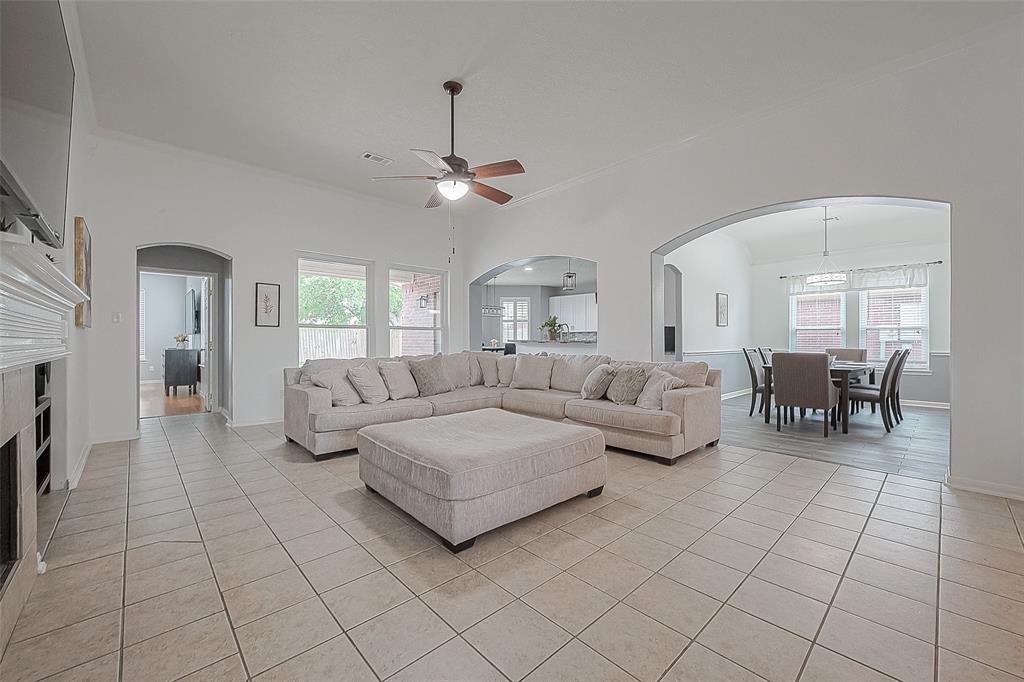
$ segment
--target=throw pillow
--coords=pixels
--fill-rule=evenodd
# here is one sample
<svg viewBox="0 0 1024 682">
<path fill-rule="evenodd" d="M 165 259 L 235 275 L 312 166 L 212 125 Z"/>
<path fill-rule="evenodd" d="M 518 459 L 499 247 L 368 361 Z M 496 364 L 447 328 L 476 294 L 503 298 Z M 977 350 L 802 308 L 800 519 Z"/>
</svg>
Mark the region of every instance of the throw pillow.
<svg viewBox="0 0 1024 682">
<path fill-rule="evenodd" d="M 706 385 L 709 371 L 708 363 L 702 361 L 700 362 L 666 363 L 657 367 L 683 380 L 687 386 L 693 386 L 698 387 Z"/>
<path fill-rule="evenodd" d="M 581 391 L 581 397 L 590 400 L 598 400 L 604 397 L 615 375 L 615 371 L 609 364 L 600 364 L 591 371 L 585 378 Z"/>
<path fill-rule="evenodd" d="M 474 354 L 468 351 L 462 351 L 462 354 L 468 356 L 470 369 L 470 386 L 476 386 L 483 385 L 483 378 L 482 369 L 480 365 L 478 357 Z"/>
<path fill-rule="evenodd" d="M 313 375 L 309 378 L 313 385 L 329 389 L 332 395 L 332 405 L 337 406 L 353 406 L 361 403 L 362 399 L 348 378 L 348 371 L 344 369 L 327 370 Z"/>
<path fill-rule="evenodd" d="M 371 366 L 359 366 L 348 369 L 348 378 L 365 404 L 379 404 L 389 399 L 389 391 L 378 369 Z"/>
<path fill-rule="evenodd" d="M 446 371 L 447 376 L 454 388 L 461 388 L 471 385 L 472 376 L 471 363 L 472 357 L 467 353 L 460 353 L 445 355 L 441 355 Z"/>
<path fill-rule="evenodd" d="M 635 404 L 647 381 L 648 375 L 648 370 L 642 366 L 636 365 L 625 365 L 618 368 L 607 390 L 607 398 L 617 404 L 631 405 Z"/>
<path fill-rule="evenodd" d="M 655 410 L 663 410 L 663 395 L 666 391 L 684 387 L 687 382 L 666 372 L 655 368 L 651 373 L 644 387 L 636 401 L 636 405 L 644 409 Z"/>
<path fill-rule="evenodd" d="M 439 354 L 426 359 L 408 361 L 409 368 L 421 396 L 427 397 L 453 391 L 456 387 L 447 374 L 444 356 Z"/>
<path fill-rule="evenodd" d="M 494 387 L 498 386 L 499 381 L 498 374 L 498 364 L 499 356 L 491 352 L 482 352 L 476 359 L 481 370 L 483 386 Z"/>
<path fill-rule="evenodd" d="M 524 355 L 519 357 L 516 363 L 510 387 L 514 389 L 531 389 L 546 390 L 550 388 L 551 375 L 554 362 L 554 357 L 544 356 Z"/>
<path fill-rule="evenodd" d="M 419 393 L 415 380 L 406 363 L 401 361 L 393 362 L 379 362 L 380 373 L 386 385 L 391 399 L 396 400 L 418 397 Z"/>
<path fill-rule="evenodd" d="M 498 387 L 507 387 L 511 384 L 518 356 L 514 355 L 501 356 L 497 361 L 498 383 Z"/>
</svg>

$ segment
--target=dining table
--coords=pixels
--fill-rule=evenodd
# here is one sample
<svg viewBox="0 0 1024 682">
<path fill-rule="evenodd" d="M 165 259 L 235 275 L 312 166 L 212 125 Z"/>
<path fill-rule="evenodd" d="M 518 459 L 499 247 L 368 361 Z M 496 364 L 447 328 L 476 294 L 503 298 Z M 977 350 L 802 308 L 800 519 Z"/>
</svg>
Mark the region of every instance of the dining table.
<svg viewBox="0 0 1024 682">
<path fill-rule="evenodd" d="M 872 363 L 837 361 L 831 364 L 830 369 L 831 378 L 839 382 L 840 396 L 839 408 L 841 416 L 842 432 L 846 435 L 849 431 L 849 391 L 851 379 L 866 375 L 869 377 L 869 382 L 874 383 L 876 368 Z M 772 387 L 772 367 L 770 363 L 763 364 L 765 385 L 766 405 L 764 412 L 764 420 L 766 424 L 770 423 Z"/>
</svg>

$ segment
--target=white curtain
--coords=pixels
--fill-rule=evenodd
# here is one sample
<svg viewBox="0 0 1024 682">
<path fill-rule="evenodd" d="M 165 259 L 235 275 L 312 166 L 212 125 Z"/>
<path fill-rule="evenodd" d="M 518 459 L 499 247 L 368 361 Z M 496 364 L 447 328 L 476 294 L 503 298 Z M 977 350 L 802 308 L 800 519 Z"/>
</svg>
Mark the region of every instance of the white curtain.
<svg viewBox="0 0 1024 682">
<path fill-rule="evenodd" d="M 844 291 L 854 291 L 880 289 L 902 289 L 924 287 L 928 286 L 928 265 L 922 264 L 883 267 L 843 271 L 847 276 L 846 282 L 825 286 L 807 286 L 806 281 L 807 275 L 798 275 L 786 277 L 790 295 L 813 293 L 824 293 Z"/>
</svg>

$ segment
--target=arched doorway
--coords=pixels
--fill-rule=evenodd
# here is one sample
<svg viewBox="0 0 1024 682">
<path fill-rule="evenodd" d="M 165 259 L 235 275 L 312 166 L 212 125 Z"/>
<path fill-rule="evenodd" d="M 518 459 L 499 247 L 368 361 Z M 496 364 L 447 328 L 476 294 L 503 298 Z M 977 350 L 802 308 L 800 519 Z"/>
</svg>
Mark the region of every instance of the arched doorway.
<svg viewBox="0 0 1024 682">
<path fill-rule="evenodd" d="M 136 372 L 138 418 L 156 417 L 215 412 L 231 416 L 231 323 L 232 260 L 228 255 L 201 245 L 182 243 L 160 243 L 140 246 L 136 251 L 136 345 L 139 350 Z"/>
</svg>

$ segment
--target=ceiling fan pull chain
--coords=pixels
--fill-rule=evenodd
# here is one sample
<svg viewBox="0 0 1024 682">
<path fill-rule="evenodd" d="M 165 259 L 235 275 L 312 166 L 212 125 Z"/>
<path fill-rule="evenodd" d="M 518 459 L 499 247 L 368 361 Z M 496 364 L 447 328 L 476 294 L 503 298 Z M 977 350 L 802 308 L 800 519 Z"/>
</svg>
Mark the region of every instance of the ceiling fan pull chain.
<svg viewBox="0 0 1024 682">
<path fill-rule="evenodd" d="M 453 219 L 453 213 L 452 202 L 448 202 L 449 224 L 450 232 L 449 239 L 451 243 L 451 252 L 448 259 L 449 265 L 452 265 L 456 254 L 455 237 L 455 225 Z"/>
</svg>

